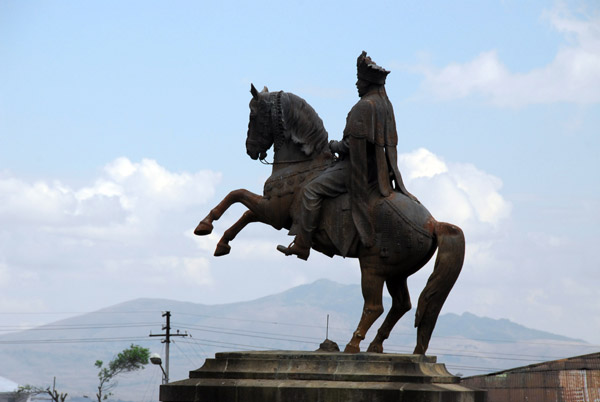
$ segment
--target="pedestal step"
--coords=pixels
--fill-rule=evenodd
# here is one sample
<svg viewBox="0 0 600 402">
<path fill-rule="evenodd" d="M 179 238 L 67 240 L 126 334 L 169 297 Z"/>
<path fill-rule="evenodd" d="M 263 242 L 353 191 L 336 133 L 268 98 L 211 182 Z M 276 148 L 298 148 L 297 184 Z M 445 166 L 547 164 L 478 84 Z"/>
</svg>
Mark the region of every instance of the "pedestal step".
<svg viewBox="0 0 600 402">
<path fill-rule="evenodd" d="M 160 397 L 161 402 L 285 402 L 303 401 L 310 402 L 343 402 L 368 401 L 393 402 L 405 401 L 484 402 L 485 392 L 472 390 L 459 385 L 459 379 L 448 372 L 443 364 L 438 364 L 434 356 L 364 353 L 354 354 L 315 352 L 274 351 L 270 352 L 237 352 L 217 353 L 214 359 L 207 359 L 203 367 L 190 372 L 190 378 L 161 386 Z"/>
</svg>

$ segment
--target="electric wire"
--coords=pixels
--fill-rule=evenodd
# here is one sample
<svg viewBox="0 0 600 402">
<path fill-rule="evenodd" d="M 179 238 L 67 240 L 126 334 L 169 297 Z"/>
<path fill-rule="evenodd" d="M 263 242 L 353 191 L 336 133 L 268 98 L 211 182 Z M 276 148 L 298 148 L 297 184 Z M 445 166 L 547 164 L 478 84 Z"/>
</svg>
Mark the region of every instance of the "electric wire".
<svg viewBox="0 0 600 402">
<path fill-rule="evenodd" d="M 199 359 L 199 361 L 204 361 L 208 356 L 208 355 L 202 346 L 198 344 L 191 334 L 190 335 L 189 340 L 193 342 L 186 344 L 187 346 L 186 347 L 190 349 Z M 200 349 L 201 353 L 197 350 Z M 192 346 L 195 345 L 196 347 Z"/>
<path fill-rule="evenodd" d="M 0 331 L 16 331 L 20 330 L 37 331 L 65 330 L 70 329 L 74 330 L 85 329 L 103 329 L 124 328 L 147 327 L 156 327 L 163 324 L 159 322 L 153 322 L 149 323 L 140 323 L 118 324 L 95 324 L 91 325 L 75 324 L 49 324 L 35 327 L 13 326 L 0 326 Z"/>
<path fill-rule="evenodd" d="M 172 345 L 173 343 L 177 349 L 180 353 L 182 355 L 190 362 L 192 366 L 196 367 L 200 366 L 195 362 L 194 362 L 188 354 L 184 352 L 182 348 L 180 348 L 178 344 L 180 342 L 171 341 Z"/>
<path fill-rule="evenodd" d="M 199 314 L 187 313 L 172 311 L 174 313 L 172 314 L 193 316 L 205 318 L 212 318 L 216 319 L 236 321 L 261 323 L 275 325 L 290 326 L 299 327 L 320 328 L 324 327 L 321 325 L 308 324 L 290 323 L 274 321 L 269 321 L 252 319 L 242 318 L 228 317 L 207 315 Z"/>
<path fill-rule="evenodd" d="M 488 342 L 511 343 L 517 343 L 538 344 L 549 345 L 554 344 L 563 346 L 569 344 L 576 346 L 588 346 L 600 348 L 600 345 L 590 345 L 592 344 L 581 345 L 581 342 L 566 341 L 561 341 L 561 343 L 542 341 L 533 341 L 509 339 L 498 339 L 476 338 L 466 338 L 462 336 L 435 336 L 438 338 L 451 339 L 472 340 Z M 273 321 L 269 321 L 252 319 L 235 317 L 226 317 L 202 314 L 195 314 L 172 311 L 172 314 L 193 316 L 225 320 L 260 323 L 275 325 L 291 326 L 296 327 L 323 328 L 323 325 L 316 325 L 293 323 Z M 395 335 L 415 336 L 415 333 L 401 332 L 397 332 L 393 334 Z M 328 329 L 346 330 L 348 328 L 331 326 Z"/>
<path fill-rule="evenodd" d="M 153 392 L 148 390 L 156 388 L 156 377 L 158 372 L 161 371 L 158 367 L 156 369 L 152 370 L 152 372 L 151 376 L 147 382 L 146 385 L 142 398 L 142 402 L 147 402 L 145 401 L 151 402 L 152 400 L 152 395 L 153 397 L 152 393 L 147 401 L 146 397 L 148 394 L 148 392 Z"/>
<path fill-rule="evenodd" d="M 148 338 L 134 337 L 117 337 L 113 338 L 82 338 L 23 340 L 18 340 L 0 341 L 0 344 L 33 344 L 56 343 L 73 343 L 106 342 L 137 341 L 149 342 Z M 459 353 L 463 351 L 452 349 L 444 349 L 450 351 L 450 353 L 437 349 L 432 348 L 430 351 L 439 351 L 435 354 L 446 356 L 476 358 L 480 359 L 537 362 L 545 361 L 543 356 L 530 356 L 535 359 L 500 357 L 499 353 L 473 352 L 477 354 Z M 189 326 L 208 332 L 261 339 L 286 341 L 307 344 L 318 344 L 318 342 L 309 342 L 302 340 L 293 339 L 293 337 L 287 337 L 283 334 L 278 334 L 279 337 L 254 335 L 262 332 L 254 331 L 248 331 L 253 333 L 248 335 L 238 330 L 220 331 L 193 326 Z M 394 352 L 411 352 L 407 347 L 396 345 L 386 346 L 386 350 Z M 242 344 L 233 344 L 249 347 L 255 347 L 254 345 Z M 316 338 L 302 337 L 306 339 L 318 339 Z M 197 345 L 202 346 L 198 342 Z M 487 354 L 482 356 L 483 353 Z"/>
<path fill-rule="evenodd" d="M 466 366 L 450 364 L 446 364 L 444 365 L 448 368 L 457 369 L 466 369 L 474 371 L 491 372 L 504 370 L 506 369 L 487 367 L 480 367 Z"/>
<path fill-rule="evenodd" d="M 600 348 L 600 345 L 589 344 L 580 342 L 566 341 L 557 342 L 545 341 L 535 341 L 508 339 L 471 338 L 466 338 L 462 336 L 440 336 L 435 337 L 445 339 L 450 339 L 471 340 L 489 342 L 530 344 L 553 345 L 561 345 L 559 346 L 572 345 L 578 347 L 589 347 Z M 202 314 L 196 314 L 172 311 L 175 314 L 218 319 L 235 321 L 261 323 L 296 327 L 323 328 L 323 325 L 313 325 L 307 324 L 270 321 L 252 319 L 237 317 L 226 317 Z M 34 315 L 35 314 L 129 314 L 152 313 L 163 312 L 158 310 L 139 310 L 137 311 L 127 311 L 109 312 L 105 311 L 83 312 L 45 312 L 39 313 L 27 312 L 23 313 L 9 312 L 0 312 L 0 315 L 5 314 L 9 315 L 28 314 Z M 395 332 L 394 335 L 399 336 L 414 336 L 414 333 L 400 332 Z M 348 328 L 336 327 L 330 327 L 330 329 L 346 330 Z M 2 331 L 2 326 L 0 326 L 0 331 Z"/>
<path fill-rule="evenodd" d="M 270 340 L 275 340 L 307 344 L 319 344 L 320 338 L 269 332 L 236 329 L 185 323 L 177 323 L 183 329 L 191 329 L 220 334 Z M 436 354 L 446 356 L 493 360 L 524 361 L 530 362 L 537 361 L 543 361 L 548 358 L 561 358 L 565 356 L 540 356 L 492 352 L 468 352 L 456 349 L 431 348 L 430 351 L 436 351 Z M 126 341 L 151 342 L 145 337 L 100 337 L 94 338 L 37 339 L 27 340 L 0 340 L 0 344 L 45 344 L 105 342 L 121 342 Z M 163 325 L 157 322 L 139 322 L 141 323 L 119 324 L 104 323 L 91 325 L 75 324 L 50 324 L 44 327 L 35 327 L 36 330 L 65 330 L 130 328 Z M 194 339 L 190 342 L 182 341 L 177 342 L 190 345 L 191 350 L 201 349 L 204 355 L 209 356 L 201 346 L 231 346 L 275 350 L 271 348 L 249 344 L 228 342 L 212 340 L 203 340 L 203 343 Z M 265 323 L 298 327 L 322 328 L 322 326 L 286 323 L 226 317 L 219 317 L 196 314 L 178 313 L 182 315 L 197 316 L 258 323 Z M 597 345 L 566 342 L 559 343 L 542 341 L 535 342 L 531 341 L 517 341 L 503 340 L 506 342 L 540 344 L 547 346 L 557 345 L 564 346 L 570 344 L 579 347 L 593 348 Z M 385 350 L 406 352 L 408 348 L 398 345 L 388 345 Z M 453 338 L 467 340 L 463 337 L 437 336 L 437 338 Z M 108 314 L 135 313 L 131 312 L 103 312 Z M 477 368 L 481 370 L 498 370 L 491 368 Z M 511 358 L 499 356 L 520 356 Z M 526 359 L 522 357 L 530 357 L 533 359 Z M 190 361 L 190 357 L 184 354 Z M 467 366 L 460 366 L 467 369 Z"/>
<path fill-rule="evenodd" d="M 188 329 L 193 329 L 206 332 L 240 336 L 245 336 L 247 337 L 264 339 L 285 341 L 290 342 L 300 343 L 319 344 L 321 341 L 314 341 L 319 338 L 309 337 L 287 336 L 283 334 L 277 334 L 277 336 L 264 336 L 253 334 L 251 333 L 262 333 L 260 332 L 254 331 L 238 330 L 237 332 L 224 330 L 210 329 L 216 327 L 204 327 L 188 325 L 189 326 L 181 328 Z M 293 338 L 302 338 L 311 339 L 311 341 L 302 340 Z M 246 334 L 243 332 L 250 332 L 250 334 Z"/>
<path fill-rule="evenodd" d="M 227 346 L 244 347 L 248 347 L 254 350 L 278 350 L 278 349 L 261 345 L 253 345 L 236 343 L 204 339 L 199 343 L 205 346 Z M 188 341 L 180 341 L 179 342 L 185 343 Z"/>
<path fill-rule="evenodd" d="M 78 343 L 110 342 L 134 341 L 143 342 L 150 342 L 154 341 L 145 337 L 113 337 L 115 338 L 106 337 L 104 338 L 77 338 L 55 339 L 22 340 L 18 340 L 0 341 L 0 344 L 45 344 Z"/>
</svg>

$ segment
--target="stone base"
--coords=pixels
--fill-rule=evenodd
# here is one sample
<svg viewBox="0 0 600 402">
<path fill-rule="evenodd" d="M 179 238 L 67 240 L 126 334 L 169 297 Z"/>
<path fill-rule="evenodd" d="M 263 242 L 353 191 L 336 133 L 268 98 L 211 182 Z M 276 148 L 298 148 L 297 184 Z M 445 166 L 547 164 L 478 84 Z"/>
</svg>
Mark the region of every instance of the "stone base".
<svg viewBox="0 0 600 402">
<path fill-rule="evenodd" d="M 473 390 L 460 385 L 459 378 L 449 373 L 443 364 L 438 364 L 434 356 L 365 353 L 353 354 L 318 352 L 268 351 L 264 352 L 233 352 L 217 353 L 214 359 L 207 359 L 203 367 L 190 372 L 190 379 L 170 383 L 160 387 L 160 402 L 210 402 L 347 402 L 368 401 L 387 402 L 413 401 L 460 402 L 485 402 L 485 391 Z"/>
</svg>

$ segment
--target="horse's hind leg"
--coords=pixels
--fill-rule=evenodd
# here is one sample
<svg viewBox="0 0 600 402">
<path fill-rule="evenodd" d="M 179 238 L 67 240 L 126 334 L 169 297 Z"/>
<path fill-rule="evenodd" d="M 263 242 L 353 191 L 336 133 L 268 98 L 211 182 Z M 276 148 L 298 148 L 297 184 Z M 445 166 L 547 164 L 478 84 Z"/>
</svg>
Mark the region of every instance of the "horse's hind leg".
<svg viewBox="0 0 600 402">
<path fill-rule="evenodd" d="M 400 277 L 402 278 L 390 278 L 386 280 L 386 284 L 391 297 L 392 297 L 392 306 L 385 319 L 378 331 L 376 336 L 371 343 L 367 351 L 369 352 L 382 353 L 383 351 L 383 342 L 388 338 L 390 333 L 397 322 L 405 313 L 411 309 L 410 297 L 407 286 L 406 278 Z"/>
<path fill-rule="evenodd" d="M 263 197 L 244 189 L 239 189 L 230 192 L 216 207 L 212 209 L 209 213 L 198 225 L 194 231 L 194 234 L 199 235 L 207 235 L 212 233 L 213 227 L 212 222 L 219 219 L 228 208 L 233 204 L 239 201 L 251 210 L 252 210 Z"/>
<path fill-rule="evenodd" d="M 247 210 L 237 222 L 224 232 L 222 237 L 217 244 L 214 256 L 222 256 L 230 253 L 231 248 L 228 243 L 234 239 L 241 230 L 248 224 L 254 222 L 259 221 L 258 217 L 253 211 Z"/>
<path fill-rule="evenodd" d="M 344 352 L 347 353 L 356 353 L 360 352 L 360 342 L 364 339 L 367 332 L 378 317 L 383 313 L 382 294 L 384 281 L 383 277 L 373 272 L 375 268 L 367 266 L 361 262 L 361 284 L 364 301 L 364 305 L 362 315 L 359 324 L 350 341 L 346 346 Z"/>
</svg>

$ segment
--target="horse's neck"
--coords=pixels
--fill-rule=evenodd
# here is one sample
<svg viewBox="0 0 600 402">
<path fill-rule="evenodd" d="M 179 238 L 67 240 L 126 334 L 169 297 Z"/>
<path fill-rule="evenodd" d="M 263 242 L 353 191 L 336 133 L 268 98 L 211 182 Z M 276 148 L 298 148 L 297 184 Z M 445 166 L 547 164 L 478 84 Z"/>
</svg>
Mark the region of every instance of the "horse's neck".
<svg viewBox="0 0 600 402">
<path fill-rule="evenodd" d="M 296 143 L 295 145 L 290 138 L 289 140 L 282 142 L 278 147 L 274 155 L 274 163 L 278 164 L 293 163 L 312 159 L 311 157 L 306 155 Z"/>
<path fill-rule="evenodd" d="M 289 174 L 307 173 L 315 169 L 320 169 L 331 164 L 334 160 L 332 154 L 328 152 L 322 152 L 322 153 L 309 156 L 303 155 L 305 154 L 298 155 L 299 159 L 285 159 L 284 161 L 280 161 L 274 155 L 274 162 L 272 168 L 272 176 L 285 176 Z"/>
</svg>

